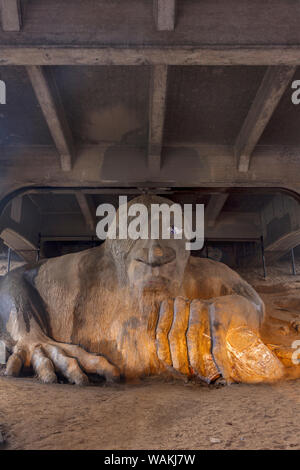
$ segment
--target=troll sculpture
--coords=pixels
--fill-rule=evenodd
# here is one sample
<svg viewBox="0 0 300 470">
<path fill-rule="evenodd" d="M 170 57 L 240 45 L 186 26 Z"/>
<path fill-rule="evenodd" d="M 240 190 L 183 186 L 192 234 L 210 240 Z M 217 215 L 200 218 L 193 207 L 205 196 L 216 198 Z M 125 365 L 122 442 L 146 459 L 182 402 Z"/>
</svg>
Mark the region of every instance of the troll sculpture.
<svg viewBox="0 0 300 470">
<path fill-rule="evenodd" d="M 0 285 L 0 337 L 10 354 L 7 362 L 6 375 L 18 376 L 24 366 L 33 368 L 38 378 L 44 383 L 54 383 L 60 374 L 71 383 L 84 384 L 88 382 L 88 374 L 97 374 L 109 381 L 117 380 L 122 374 L 127 380 L 152 375 L 176 374 L 185 377 L 197 376 L 210 384 L 220 378 L 227 382 L 243 382 L 254 383 L 280 379 L 284 374 L 284 367 L 278 358 L 261 340 L 259 330 L 264 317 L 264 304 L 255 290 L 236 273 L 224 264 L 212 260 L 192 256 L 185 248 L 185 240 L 175 239 L 141 240 L 108 239 L 100 246 L 85 251 L 42 261 L 36 265 L 18 268 L 5 276 Z M 154 196 L 141 196 L 131 201 L 145 204 L 158 203 L 172 204 L 170 200 Z"/>
</svg>

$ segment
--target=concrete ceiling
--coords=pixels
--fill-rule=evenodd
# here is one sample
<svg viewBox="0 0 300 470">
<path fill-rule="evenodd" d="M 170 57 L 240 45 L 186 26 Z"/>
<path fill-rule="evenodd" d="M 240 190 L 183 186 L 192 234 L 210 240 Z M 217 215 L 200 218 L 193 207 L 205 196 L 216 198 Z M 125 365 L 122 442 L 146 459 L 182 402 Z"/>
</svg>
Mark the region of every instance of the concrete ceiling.
<svg viewBox="0 0 300 470">
<path fill-rule="evenodd" d="M 2 26 L 0 33 L 0 79 L 6 84 L 6 104 L 0 105 L 0 208 L 4 209 L 2 225 L 9 215 L 9 198 L 30 189 L 32 194 L 23 197 L 28 211 L 37 214 L 32 228 L 25 235 L 32 240 L 32 232 L 42 226 L 54 234 L 54 218 L 63 226 L 68 213 L 77 224 L 77 232 L 90 234 L 89 212 L 102 200 L 114 200 L 119 191 L 103 194 L 103 188 L 133 188 L 136 193 L 145 188 L 173 190 L 173 199 L 182 202 L 189 198 L 210 205 L 213 214 L 257 214 L 270 203 L 278 187 L 300 195 L 300 109 L 291 102 L 291 81 L 300 78 L 300 4 L 292 0 L 239 0 L 112 0 L 108 2 L 103 0 L 1 0 Z M 232 192 L 232 188 L 274 188 L 273 194 L 243 194 Z M 177 194 L 175 188 L 194 188 L 198 193 Z M 58 189 L 70 188 L 70 194 L 61 194 Z M 48 189 L 48 193 L 39 193 L 37 188 Z"/>
<path fill-rule="evenodd" d="M 0 198 L 18 188 L 31 185 L 66 186 L 153 185 L 207 187 L 278 186 L 295 191 L 300 187 L 299 135 L 300 113 L 291 100 L 291 80 L 299 78 L 300 50 L 300 8 L 297 2 L 290 0 L 259 1 L 179 0 L 114 0 L 110 1 L 78 0 L 1 0 L 2 29 L 0 33 L 0 79 L 6 83 L 8 102 L 0 107 Z"/>
</svg>

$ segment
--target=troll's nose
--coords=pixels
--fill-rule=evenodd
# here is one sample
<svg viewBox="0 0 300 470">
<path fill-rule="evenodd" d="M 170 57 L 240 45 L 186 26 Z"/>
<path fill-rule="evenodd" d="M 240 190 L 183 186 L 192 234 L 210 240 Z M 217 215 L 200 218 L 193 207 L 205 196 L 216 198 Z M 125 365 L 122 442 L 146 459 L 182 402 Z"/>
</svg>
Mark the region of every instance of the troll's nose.
<svg viewBox="0 0 300 470">
<path fill-rule="evenodd" d="M 158 244 L 154 244 L 148 248 L 144 248 L 138 255 L 137 260 L 153 267 L 163 265 L 172 261 L 175 259 L 176 255 L 175 251 L 170 247 L 166 246 L 162 246 Z"/>
</svg>

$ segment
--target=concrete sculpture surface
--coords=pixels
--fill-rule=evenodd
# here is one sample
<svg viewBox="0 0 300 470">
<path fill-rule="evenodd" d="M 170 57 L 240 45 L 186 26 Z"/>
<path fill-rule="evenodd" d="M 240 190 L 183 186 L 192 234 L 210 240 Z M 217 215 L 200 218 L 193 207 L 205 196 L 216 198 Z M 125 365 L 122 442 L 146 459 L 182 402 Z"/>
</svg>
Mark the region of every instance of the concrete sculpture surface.
<svg viewBox="0 0 300 470">
<path fill-rule="evenodd" d="M 191 256 L 185 248 L 185 241 L 172 238 L 168 240 L 132 240 L 108 239 L 100 246 L 81 252 L 42 261 L 34 266 L 26 266 L 12 271 L 0 283 L 0 337 L 10 354 L 6 369 L 6 375 L 18 376 L 24 366 L 33 368 L 38 378 L 45 383 L 55 382 L 58 374 L 64 376 L 70 383 L 83 384 L 88 382 L 87 374 L 98 374 L 110 381 L 119 379 L 120 375 L 128 380 L 151 375 L 173 374 L 183 376 L 196 376 L 209 383 L 220 378 L 228 383 L 233 382 L 254 383 L 277 380 L 285 376 L 285 366 L 260 338 L 260 327 L 264 319 L 264 304 L 254 289 L 235 272 L 224 264 L 208 259 Z M 169 200 L 152 196 L 142 196 L 134 200 L 149 205 L 154 202 L 172 204 Z"/>
</svg>

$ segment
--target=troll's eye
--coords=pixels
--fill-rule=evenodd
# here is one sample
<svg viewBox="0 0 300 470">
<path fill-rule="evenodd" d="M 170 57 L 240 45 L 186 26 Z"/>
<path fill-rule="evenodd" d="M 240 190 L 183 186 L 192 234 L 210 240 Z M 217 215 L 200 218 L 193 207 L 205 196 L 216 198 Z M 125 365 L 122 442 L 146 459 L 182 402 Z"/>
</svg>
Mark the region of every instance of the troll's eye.
<svg viewBox="0 0 300 470">
<path fill-rule="evenodd" d="M 177 235 L 182 234 L 182 229 L 179 228 L 173 225 L 171 227 L 170 225 L 169 232 L 170 230 L 170 234 L 174 235 L 175 234 Z"/>
</svg>

